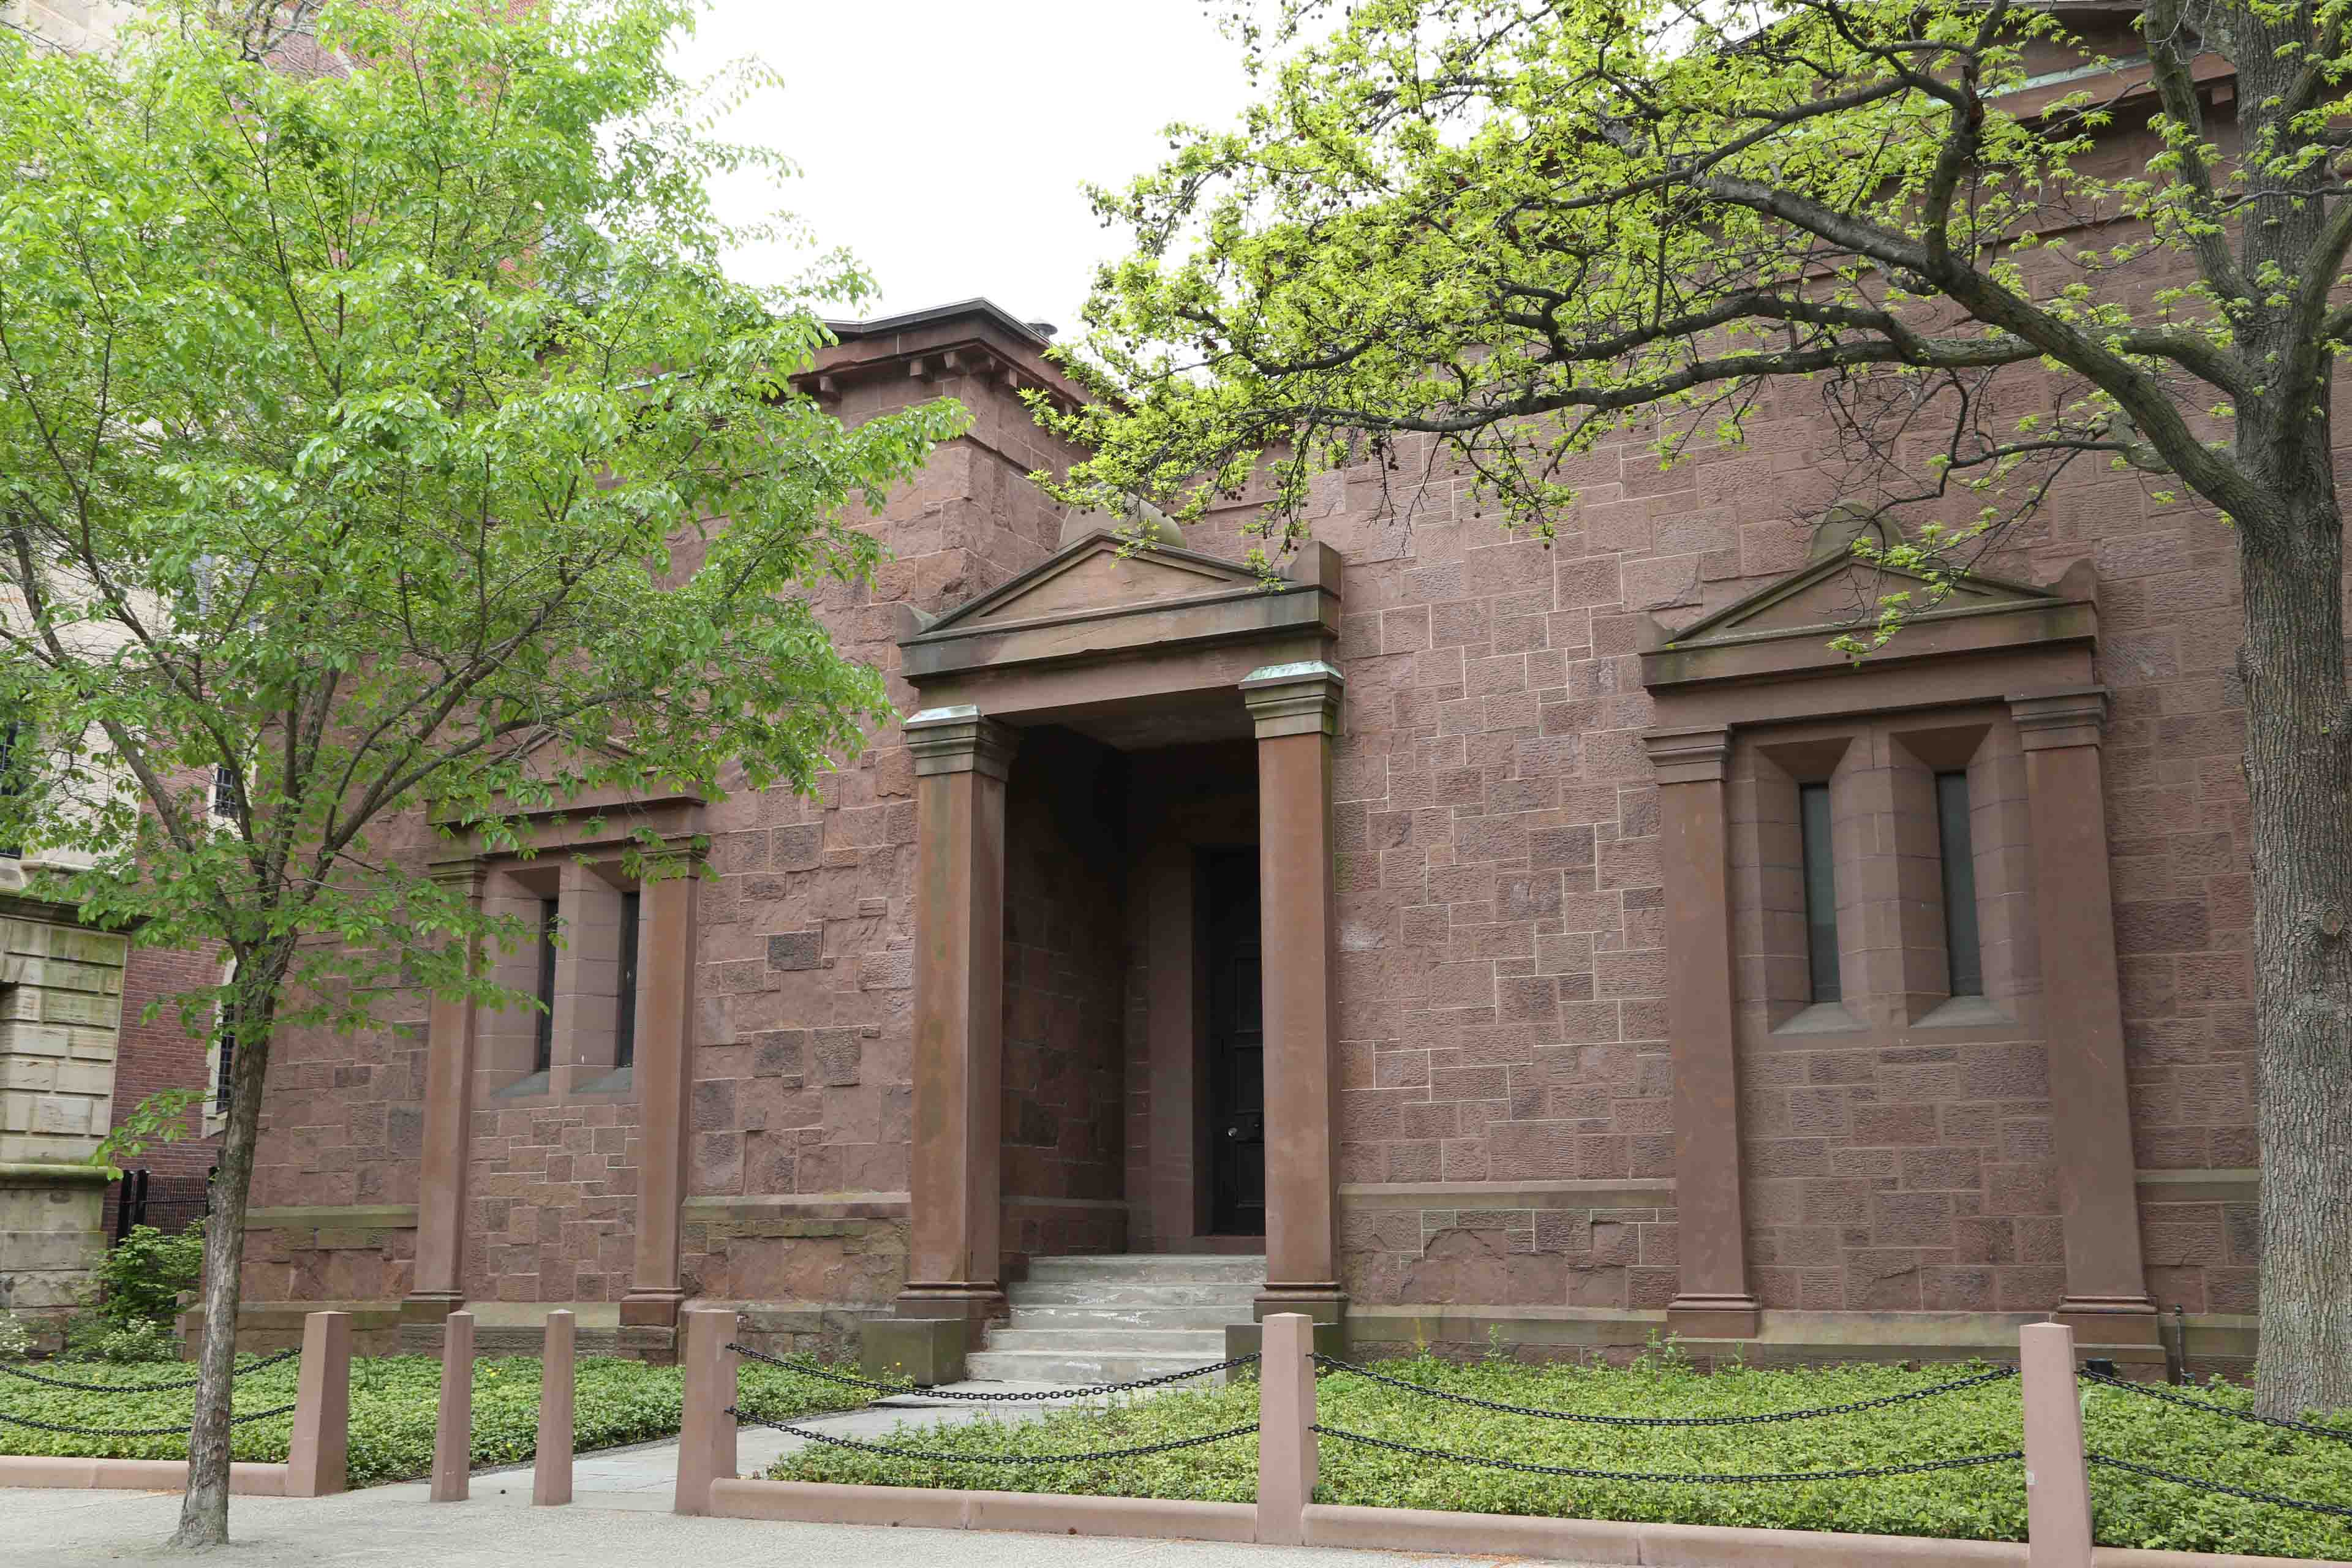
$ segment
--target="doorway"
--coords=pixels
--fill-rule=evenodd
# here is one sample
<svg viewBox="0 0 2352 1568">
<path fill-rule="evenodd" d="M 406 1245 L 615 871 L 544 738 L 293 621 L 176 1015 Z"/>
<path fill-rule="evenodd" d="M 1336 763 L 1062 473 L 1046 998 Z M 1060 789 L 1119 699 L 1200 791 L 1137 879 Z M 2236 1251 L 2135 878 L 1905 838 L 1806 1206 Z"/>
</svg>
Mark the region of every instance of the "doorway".
<svg viewBox="0 0 2352 1568">
<path fill-rule="evenodd" d="M 1262 943 L 1258 850 L 1253 847 L 1199 851 L 1198 876 L 1205 979 L 1205 1014 L 1209 1089 L 1210 1232 L 1223 1236 L 1263 1237 L 1265 1229 L 1265 1144 L 1262 1000 Z"/>
</svg>

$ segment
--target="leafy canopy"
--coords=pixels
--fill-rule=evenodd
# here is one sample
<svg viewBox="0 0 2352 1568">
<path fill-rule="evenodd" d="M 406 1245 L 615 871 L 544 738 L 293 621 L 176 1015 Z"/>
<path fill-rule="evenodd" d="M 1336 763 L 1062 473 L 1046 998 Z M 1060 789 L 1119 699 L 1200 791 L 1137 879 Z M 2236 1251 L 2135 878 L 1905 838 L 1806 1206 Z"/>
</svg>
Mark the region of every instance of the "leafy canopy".
<svg viewBox="0 0 2352 1568">
<path fill-rule="evenodd" d="M 1516 522 L 1549 536 L 1587 450 L 1634 432 L 1669 462 L 1691 444 L 1738 442 L 1774 382 L 1817 384 L 1860 468 L 1849 495 L 1925 517 L 1930 555 L 2021 517 L 2074 460 L 2156 470 L 2248 526 L 2268 526 L 2277 499 L 2227 450 L 2242 405 L 2311 413 L 2347 322 L 2332 302 L 2352 228 L 2338 175 L 2347 101 L 2347 6 L 2164 4 L 2081 37 L 2102 16 L 1969 0 L 1274 0 L 1233 8 L 1261 98 L 1231 130 L 1174 129 L 1163 166 L 1094 200 L 1106 220 L 1134 234 L 1133 253 L 1102 270 L 1071 365 L 1102 400 L 1053 423 L 1097 449 L 1060 489 L 1094 504 L 1139 490 L 1189 521 L 1215 501 L 1267 486 L 1265 526 L 1284 545 L 1301 538 L 1317 474 L 1409 450 L 1460 464 Z M 2240 71 L 2238 130 L 2225 154 L 2196 85 L 2217 49 Z M 2122 132 L 2153 133 L 2137 156 L 2110 145 Z"/>
<path fill-rule="evenodd" d="M 151 943 L 224 943 L 255 987 L 292 977 L 278 1021 L 355 1026 L 375 984 L 478 987 L 454 937 L 503 932 L 426 875 L 439 822 L 475 821 L 493 843 L 521 844 L 520 814 L 589 794 L 810 785 L 887 712 L 879 675 L 839 657 L 814 612 L 820 597 L 849 598 L 877 556 L 847 516 L 913 472 L 963 415 L 937 402 L 845 428 L 788 382 L 828 340 L 821 311 L 856 305 L 869 286 L 845 257 L 824 258 L 794 289 L 747 288 L 720 270 L 729 246 L 791 226 L 724 223 L 706 195 L 715 174 L 789 171 L 775 153 L 712 141 L 698 127 L 770 77 L 748 66 L 699 84 L 677 78 L 665 51 L 699 7 L 684 0 L 553 0 L 509 16 L 506 4 L 419 0 L 397 8 L 333 0 L 318 16 L 325 70 L 303 73 L 251 60 L 193 4 L 164 6 L 118 57 L 54 55 L 0 39 L 0 634 L 9 700 L 38 740 L 39 786 L 0 799 L 0 837 L 93 857 L 70 889 L 92 919 L 139 922 Z"/>
</svg>

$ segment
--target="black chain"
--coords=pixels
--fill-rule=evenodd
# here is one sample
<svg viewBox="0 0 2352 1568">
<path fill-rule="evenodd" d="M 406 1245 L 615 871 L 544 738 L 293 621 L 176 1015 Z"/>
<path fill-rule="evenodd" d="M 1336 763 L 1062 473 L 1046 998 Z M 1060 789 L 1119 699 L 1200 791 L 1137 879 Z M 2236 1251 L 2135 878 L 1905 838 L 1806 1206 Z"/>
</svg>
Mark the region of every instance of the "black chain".
<svg viewBox="0 0 2352 1568">
<path fill-rule="evenodd" d="M 2011 1365 L 1930 1387 L 1840 1405 L 1759 1415 L 1683 1417 L 1642 1417 L 1596 1415 L 1514 1405 L 1483 1399 L 1388 1375 L 1339 1359 L 1317 1353 L 1312 1360 L 1328 1367 L 1420 1394 L 1489 1411 L 1596 1426 L 1623 1427 L 1716 1427 L 1771 1424 L 1837 1415 L 1916 1401 L 2016 1376 L 2017 1369 Z"/>
<path fill-rule="evenodd" d="M 2240 1487 L 2116 1458 L 2097 1452 L 2087 1452 L 2084 1458 L 2091 1464 L 2126 1471 L 2197 1489 L 2226 1495 L 2266 1504 L 2352 1519 L 2352 1506 L 2318 1502 Z"/>
<path fill-rule="evenodd" d="M 1986 1466 L 2023 1459 L 2022 1451 L 1981 1454 L 1952 1458 L 1819 1471 L 1741 1473 L 1665 1472 L 1629 1472 L 1542 1465 L 1423 1447 L 1317 1424 L 1308 1428 L 1318 1435 L 1432 1459 L 1532 1474 L 1594 1480 L 1724 1485 L 1820 1481 L 1918 1474 Z"/>
<path fill-rule="evenodd" d="M 110 1437 L 191 1436 L 193 1428 L 179 1426 L 134 1428 L 86 1427 L 48 1423 L 0 1412 L 0 1422 L 52 1433 Z M 296 1410 L 298 1405 L 290 1403 L 268 1409 L 230 1416 L 229 1425 L 236 1426 L 285 1415 Z"/>
<path fill-rule="evenodd" d="M 116 1394 L 135 1394 L 190 1388 L 197 1385 L 201 1378 L 192 1378 L 144 1384 L 97 1384 L 74 1383 L 46 1377 L 19 1367 L 0 1363 L 0 1373 L 38 1384 L 68 1391 Z M 232 1370 L 233 1379 L 286 1361 L 299 1355 L 299 1347 L 295 1347 Z"/>
<path fill-rule="evenodd" d="M 2175 1393 L 2159 1386 L 2142 1384 L 2085 1370 L 2077 1373 L 2083 1381 L 2122 1389 L 2153 1399 L 2223 1416 L 2352 1444 L 2352 1428 L 2341 1428 L 2284 1418 L 2273 1417 Z"/>
<path fill-rule="evenodd" d="M 1075 1387 L 997 1394 L 950 1391 L 908 1384 L 887 1384 L 764 1353 L 737 1342 L 725 1347 L 750 1358 L 788 1371 L 844 1384 L 879 1391 L 889 1394 L 985 1404 L 1055 1401 L 1146 1389 L 1193 1379 L 1255 1363 L 1260 1358 L 1255 1353 L 1171 1373 L 1129 1382 Z"/>
<path fill-rule="evenodd" d="M 942 1463 L 1040 1465 L 1075 1464 L 1132 1458 L 1191 1448 L 1257 1433 L 1258 1426 L 1255 1423 L 1206 1435 L 1117 1449 L 1052 1455 L 982 1455 L 917 1451 L 833 1436 L 751 1415 L 730 1406 L 726 1413 L 809 1441 L 898 1458 Z"/>
</svg>

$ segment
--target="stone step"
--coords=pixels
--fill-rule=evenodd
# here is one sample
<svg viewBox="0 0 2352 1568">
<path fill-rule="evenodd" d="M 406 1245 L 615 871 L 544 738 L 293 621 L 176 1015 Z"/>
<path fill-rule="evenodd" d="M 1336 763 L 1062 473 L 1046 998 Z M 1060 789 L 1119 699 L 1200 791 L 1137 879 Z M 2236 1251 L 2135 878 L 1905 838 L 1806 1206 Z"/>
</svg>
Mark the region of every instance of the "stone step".
<svg viewBox="0 0 2352 1568">
<path fill-rule="evenodd" d="M 1125 1254 L 1035 1258 L 1029 1262 L 1029 1279 L 1043 1282 L 1111 1280 L 1128 1282 L 1236 1282 L 1258 1285 L 1265 1279 L 1266 1261 L 1263 1255 L 1225 1255 Z"/>
<path fill-rule="evenodd" d="M 1004 1327 L 1015 1331 L 1039 1330 L 1219 1331 L 1226 1324 L 1252 1321 L 1252 1303 L 1245 1298 L 1236 1301 L 1199 1304 L 1152 1305 L 1143 1304 L 1112 1305 L 1084 1304 L 1031 1305 L 1016 1302 Z"/>
<path fill-rule="evenodd" d="M 1079 1384 L 1132 1381 L 1182 1371 L 1223 1358 L 1221 1345 L 1217 1354 L 1204 1356 L 1187 1354 L 1171 1356 L 1026 1351 L 979 1351 L 966 1356 L 967 1377 L 979 1383 L 998 1381 Z M 1198 1386 L 1210 1386 L 1214 1378 L 1198 1379 Z"/>
<path fill-rule="evenodd" d="M 1078 1306 L 1171 1308 L 1192 1306 L 1236 1309 L 1244 1320 L 1249 1316 L 1260 1286 L 1250 1283 L 1178 1282 L 1123 1282 L 1108 1279 L 1089 1281 L 1060 1280 L 1019 1282 L 1007 1287 L 1007 1297 L 1015 1308 Z"/>
<path fill-rule="evenodd" d="M 992 1352 L 1047 1352 L 1086 1354 L 1128 1352 L 1147 1358 L 1194 1356 L 1194 1364 L 1224 1359 L 1223 1325 L 1212 1328 L 1177 1331 L 1145 1331 L 1116 1326 L 1094 1329 L 992 1329 L 987 1337 L 987 1349 Z"/>
</svg>

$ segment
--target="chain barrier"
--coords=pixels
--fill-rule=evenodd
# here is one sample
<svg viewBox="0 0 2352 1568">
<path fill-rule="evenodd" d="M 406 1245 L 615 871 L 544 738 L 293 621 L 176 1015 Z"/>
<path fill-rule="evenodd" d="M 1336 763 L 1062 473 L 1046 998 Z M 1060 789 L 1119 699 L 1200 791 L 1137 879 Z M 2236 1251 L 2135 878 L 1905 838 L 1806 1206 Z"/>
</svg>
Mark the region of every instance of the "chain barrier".
<svg viewBox="0 0 2352 1568">
<path fill-rule="evenodd" d="M 0 1363 L 0 1373 L 45 1386 L 75 1392 L 121 1394 L 140 1394 L 196 1387 L 201 1378 L 190 1378 L 153 1384 L 81 1384 L 46 1377 L 19 1367 Z M 232 1380 L 299 1356 L 300 1347 L 294 1347 L 232 1370 Z"/>
<path fill-rule="evenodd" d="M 1201 1436 L 1121 1448 L 1066 1454 L 1039 1455 L 982 1455 L 918 1451 L 842 1437 L 769 1419 L 730 1406 L 725 1413 L 815 1443 L 903 1459 L 942 1463 L 1039 1465 L 1076 1464 L 1134 1458 L 1195 1447 L 1257 1433 L 1256 1423 Z"/>
<path fill-rule="evenodd" d="M 1615 1416 L 1514 1405 L 1478 1398 L 1385 1374 L 1334 1357 L 1315 1353 L 1311 1359 L 1326 1367 L 1429 1397 L 1489 1411 L 1601 1426 L 1693 1428 L 1764 1425 L 1824 1417 L 1909 1403 L 2014 1377 L 2018 1368 L 2007 1365 L 1962 1379 L 1905 1393 L 1832 1405 L 1760 1415 L 1679 1417 Z"/>
<path fill-rule="evenodd" d="M 2090 1464 L 2125 1471 L 2181 1486 L 2258 1502 L 2352 1520 L 2352 1506 L 2315 1501 L 2241 1487 L 2116 1458 L 2098 1452 L 2086 1452 L 2084 1458 Z"/>
<path fill-rule="evenodd" d="M 1186 1370 L 1133 1381 L 1077 1387 L 995 1394 L 953 1391 L 878 1382 L 762 1352 L 741 1344 L 730 1342 L 726 1348 L 751 1359 L 788 1371 L 852 1386 L 879 1391 L 886 1394 L 984 1404 L 1057 1401 L 1153 1388 L 1254 1364 L 1260 1359 L 1255 1353 Z"/>
<path fill-rule="evenodd" d="M 2165 1388 L 2085 1370 L 2077 1373 L 2082 1381 L 2126 1390 L 2158 1401 L 2252 1423 L 2352 1444 L 2352 1428 L 2342 1428 L 2278 1417 L 2272 1417 L 2172 1392 Z"/>
<path fill-rule="evenodd" d="M 1533 1474 L 1593 1480 L 1723 1485 L 1798 1482 L 1874 1478 L 1960 1469 L 2022 1460 L 2022 1451 L 1979 1454 L 1951 1458 L 1818 1471 L 1735 1473 L 1616 1471 L 1545 1465 L 1428 1448 L 1318 1424 L 1308 1428 L 1318 1435 L 1357 1444 L 1388 1449 L 1423 1458 Z"/>
<path fill-rule="evenodd" d="M 59 1434 L 113 1437 L 192 1436 L 193 1426 L 117 1428 L 80 1426 L 48 1423 L 0 1412 L 0 1422 L 37 1430 Z M 294 1402 L 267 1409 L 231 1416 L 228 1425 L 236 1426 L 290 1414 L 298 1408 Z"/>
</svg>

